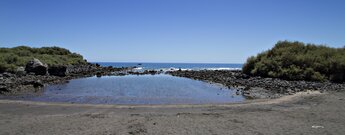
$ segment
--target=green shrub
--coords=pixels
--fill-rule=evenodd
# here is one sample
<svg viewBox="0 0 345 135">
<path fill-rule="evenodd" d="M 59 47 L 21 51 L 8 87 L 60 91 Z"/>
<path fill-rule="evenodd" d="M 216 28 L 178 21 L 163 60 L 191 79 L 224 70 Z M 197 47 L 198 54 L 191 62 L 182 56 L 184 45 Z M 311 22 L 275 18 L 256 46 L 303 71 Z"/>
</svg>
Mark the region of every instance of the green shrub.
<svg viewBox="0 0 345 135">
<path fill-rule="evenodd" d="M 250 56 L 247 60 L 247 62 L 243 67 L 242 71 L 246 74 L 251 74 L 251 70 L 255 68 L 255 64 L 256 60 L 255 62 L 256 59 L 253 55 L 251 58 Z"/>
<path fill-rule="evenodd" d="M 69 65 L 84 64 L 86 63 L 81 55 L 76 53 L 72 53 L 68 50 L 63 48 L 57 47 L 51 47 L 33 48 L 25 46 L 17 46 L 19 47 L 9 48 L 0 48 L 0 73 L 5 71 L 14 72 L 18 67 L 22 66 L 24 67 L 28 61 L 33 60 L 31 59 L 36 58 L 49 65 L 49 66 L 58 65 Z"/>
<path fill-rule="evenodd" d="M 280 78 L 288 80 L 297 80 L 318 81 L 322 81 L 329 80 L 335 82 L 344 82 L 345 78 L 345 48 L 332 48 L 321 45 L 305 44 L 301 42 L 279 41 L 273 48 L 267 51 L 261 53 L 256 56 L 249 57 L 243 68 L 243 73 L 256 76 L 271 77 L 276 78 Z"/>
</svg>

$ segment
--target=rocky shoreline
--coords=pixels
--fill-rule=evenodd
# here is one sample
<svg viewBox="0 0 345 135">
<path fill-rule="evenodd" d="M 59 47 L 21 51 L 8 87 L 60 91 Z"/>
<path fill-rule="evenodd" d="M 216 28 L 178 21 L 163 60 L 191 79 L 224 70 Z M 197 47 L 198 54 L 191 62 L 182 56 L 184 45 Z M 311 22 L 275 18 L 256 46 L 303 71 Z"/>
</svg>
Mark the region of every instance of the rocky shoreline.
<svg viewBox="0 0 345 135">
<path fill-rule="evenodd" d="M 31 68 L 26 67 L 25 70 L 18 71 L 15 73 L 4 72 L 6 73 L 0 73 L 0 95 L 8 96 L 13 95 L 18 96 L 16 95 L 21 95 L 36 94 L 41 92 L 44 86 L 52 84 L 65 83 L 72 79 L 80 78 L 84 77 L 99 76 L 97 77 L 108 75 L 121 75 L 134 68 L 128 67 L 119 68 L 109 67 L 103 67 L 97 64 L 90 63 L 81 65 L 65 65 L 55 66 L 49 67 L 43 64 L 36 60 L 36 64 L 30 63 L 35 66 Z"/>
<path fill-rule="evenodd" d="M 286 95 L 291 95 L 297 92 L 312 90 L 312 91 L 316 90 L 321 92 L 328 91 L 345 91 L 345 84 L 334 83 L 328 82 L 319 82 L 297 81 L 290 81 L 273 78 L 254 77 L 243 74 L 240 70 L 234 71 L 224 71 L 226 70 L 220 71 L 202 70 L 200 71 L 172 71 L 166 73 L 174 76 L 183 77 L 215 83 L 221 84 L 232 89 L 236 89 L 238 94 L 241 94 L 249 99 L 275 98 L 277 98 Z"/>
<path fill-rule="evenodd" d="M 129 67 L 115 68 L 111 66 L 107 67 L 103 67 L 97 64 L 90 63 L 81 65 L 71 65 L 67 66 L 65 65 L 48 67 L 40 62 L 36 61 L 36 64 L 31 63 L 35 67 L 39 67 L 37 72 L 35 68 L 31 67 L 31 68 L 26 67 L 24 71 L 19 71 L 15 73 L 9 73 L 5 72 L 0 74 L 0 95 L 9 96 L 13 95 L 17 96 L 18 95 L 37 94 L 41 92 L 43 87 L 47 85 L 61 83 L 65 83 L 72 79 L 95 76 L 99 77 L 109 75 L 119 76 L 131 74 L 132 75 L 141 75 L 150 74 L 152 75 L 165 73 L 174 76 L 183 77 L 210 82 L 211 83 L 219 83 L 231 89 L 237 90 L 236 94 L 244 96 L 249 99 L 277 98 L 286 95 L 291 95 L 301 91 L 316 90 L 321 92 L 328 91 L 340 91 L 345 90 L 345 84 L 326 82 L 291 81 L 272 78 L 255 77 L 244 74 L 239 70 L 214 70 L 186 71 L 176 70 L 178 71 L 167 71 L 167 72 L 152 70 L 147 70 L 142 72 L 134 71 L 132 70 L 136 67 Z"/>
</svg>

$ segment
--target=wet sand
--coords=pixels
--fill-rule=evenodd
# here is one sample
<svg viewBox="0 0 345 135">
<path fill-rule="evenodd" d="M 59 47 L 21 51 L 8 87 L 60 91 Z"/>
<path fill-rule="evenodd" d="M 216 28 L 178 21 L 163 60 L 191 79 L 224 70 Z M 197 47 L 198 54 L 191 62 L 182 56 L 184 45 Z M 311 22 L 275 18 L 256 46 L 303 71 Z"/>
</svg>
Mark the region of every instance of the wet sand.
<svg viewBox="0 0 345 135">
<path fill-rule="evenodd" d="M 198 134 L 277 134 L 341 134 L 345 133 L 345 92 L 333 92 L 327 93 L 307 92 L 270 100 L 252 100 L 245 103 L 240 103 L 213 105 L 140 105 L 136 106 L 116 105 L 98 105 L 36 102 L 7 100 L 0 100 L 0 134 L 40 134 L 44 135 L 49 134 L 116 134 L 120 135 L 127 134 Z"/>
</svg>

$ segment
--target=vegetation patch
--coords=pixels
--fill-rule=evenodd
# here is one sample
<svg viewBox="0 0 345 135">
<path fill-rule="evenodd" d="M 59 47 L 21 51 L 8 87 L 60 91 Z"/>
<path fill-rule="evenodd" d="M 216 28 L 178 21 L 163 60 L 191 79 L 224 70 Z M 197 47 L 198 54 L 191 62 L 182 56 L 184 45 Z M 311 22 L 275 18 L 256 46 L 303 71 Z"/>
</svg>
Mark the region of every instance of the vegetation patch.
<svg viewBox="0 0 345 135">
<path fill-rule="evenodd" d="M 9 48 L 0 48 L 0 73 L 5 71 L 10 72 L 14 72 L 17 68 L 23 66 L 24 68 L 28 61 L 33 60 L 31 59 L 36 58 L 45 63 L 49 65 L 47 66 L 66 65 L 70 65 L 85 64 L 86 62 L 80 54 L 70 52 L 69 50 L 63 48 L 57 47 L 51 47 L 33 48 L 25 46 L 17 46 L 19 47 Z"/>
<path fill-rule="evenodd" d="M 345 78 L 345 48 L 331 48 L 323 45 L 307 44 L 301 42 L 279 41 L 273 48 L 267 51 L 261 53 L 256 56 L 249 57 L 243 68 L 243 73 L 250 75 L 257 76 L 267 77 L 278 78 L 289 80 L 321 81 L 344 82 Z"/>
</svg>

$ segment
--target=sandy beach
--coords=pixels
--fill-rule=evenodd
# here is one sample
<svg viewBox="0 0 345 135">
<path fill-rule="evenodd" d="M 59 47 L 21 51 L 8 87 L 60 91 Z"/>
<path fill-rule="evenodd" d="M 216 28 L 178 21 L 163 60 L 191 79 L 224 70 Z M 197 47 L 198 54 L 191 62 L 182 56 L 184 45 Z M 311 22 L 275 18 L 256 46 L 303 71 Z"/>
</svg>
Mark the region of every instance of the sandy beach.
<svg viewBox="0 0 345 135">
<path fill-rule="evenodd" d="M 8 100 L 0 100 L 0 134 L 106 134 L 176 134 L 263 134 L 318 134 L 322 135 L 327 134 L 341 134 L 345 132 L 345 116 L 344 112 L 345 92 L 331 92 L 327 93 L 311 92 L 303 92 L 277 99 L 265 100 L 252 100 L 242 103 L 211 105 L 141 105 L 137 106 L 117 105 L 101 105 L 79 104 L 53 103 L 22 101 Z"/>
</svg>

